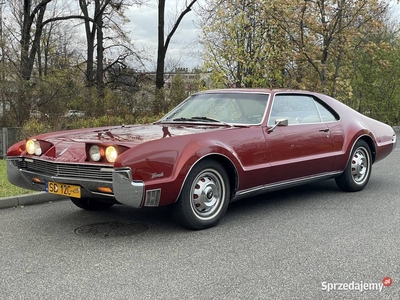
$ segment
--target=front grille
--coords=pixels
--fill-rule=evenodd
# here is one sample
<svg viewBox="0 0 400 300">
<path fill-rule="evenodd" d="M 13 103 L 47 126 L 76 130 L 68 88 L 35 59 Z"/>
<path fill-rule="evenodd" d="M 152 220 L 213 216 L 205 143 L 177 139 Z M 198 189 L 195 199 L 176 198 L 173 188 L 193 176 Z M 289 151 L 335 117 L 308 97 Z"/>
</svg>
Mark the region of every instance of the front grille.
<svg viewBox="0 0 400 300">
<path fill-rule="evenodd" d="M 18 168 L 24 169 L 28 171 L 40 173 L 45 175 L 52 176 L 73 178 L 96 179 L 101 180 L 112 181 L 112 167 L 108 167 L 92 165 L 67 164 L 63 164 L 38 160 L 28 161 L 27 160 L 18 162 Z"/>
</svg>

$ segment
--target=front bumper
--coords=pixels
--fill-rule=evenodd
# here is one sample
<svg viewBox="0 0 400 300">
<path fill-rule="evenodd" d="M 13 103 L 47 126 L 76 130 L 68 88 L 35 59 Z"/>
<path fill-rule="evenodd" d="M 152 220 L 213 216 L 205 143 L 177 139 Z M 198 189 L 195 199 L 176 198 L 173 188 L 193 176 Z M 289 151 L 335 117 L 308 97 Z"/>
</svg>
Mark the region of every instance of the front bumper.
<svg viewBox="0 0 400 300">
<path fill-rule="evenodd" d="M 113 175 L 113 189 L 115 197 L 117 201 L 128 206 L 138 208 L 142 206 L 143 199 L 145 188 L 145 184 L 141 181 L 132 181 L 132 174 L 131 169 L 125 168 L 123 169 L 118 169 L 114 170 Z"/>
<path fill-rule="evenodd" d="M 98 178 L 91 178 L 87 176 L 69 176 L 55 172 L 51 167 L 52 173 L 30 169 L 29 167 L 24 167 L 24 158 L 18 157 L 19 158 L 9 157 L 6 160 L 7 176 L 9 181 L 14 185 L 27 189 L 41 191 L 45 191 L 45 182 L 50 181 L 74 185 L 78 185 L 82 187 L 82 197 L 112 197 L 118 202 L 125 205 L 139 209 L 142 205 L 145 188 L 143 181 L 132 181 L 131 169 L 125 169 L 101 168 L 102 171 L 113 175 L 104 177 L 108 180 L 102 180 Z M 113 194 L 99 192 L 99 187 L 106 187 L 112 189 Z M 62 164 L 48 163 L 52 166 L 66 166 Z"/>
</svg>

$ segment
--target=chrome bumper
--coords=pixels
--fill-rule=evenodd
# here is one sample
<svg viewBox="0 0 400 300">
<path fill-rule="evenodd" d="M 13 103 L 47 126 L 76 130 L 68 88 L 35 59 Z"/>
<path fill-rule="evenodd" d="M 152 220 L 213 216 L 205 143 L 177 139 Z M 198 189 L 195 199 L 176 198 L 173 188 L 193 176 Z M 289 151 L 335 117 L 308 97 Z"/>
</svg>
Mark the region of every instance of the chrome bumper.
<svg viewBox="0 0 400 300">
<path fill-rule="evenodd" d="M 30 171 L 20 168 L 17 166 L 16 162 L 21 160 L 21 158 L 7 158 L 6 166 L 8 179 L 12 184 L 23 188 L 32 190 L 45 191 L 45 181 L 51 181 L 79 185 L 83 187 L 82 192 L 84 197 L 89 197 L 104 196 L 113 197 L 122 204 L 139 209 L 142 205 L 145 187 L 144 183 L 141 181 L 132 181 L 132 174 L 130 169 L 118 169 L 113 171 L 112 180 L 106 181 L 108 180 L 91 180 L 87 178 L 76 178 L 55 176 L 51 176 Z M 107 187 L 111 188 L 113 190 L 113 194 L 105 194 L 96 192 L 98 186 Z M 40 183 L 35 183 L 34 178 L 40 179 Z"/>
<path fill-rule="evenodd" d="M 142 206 L 143 197 L 145 189 L 145 184 L 141 181 L 132 181 L 132 173 L 130 169 L 116 169 L 113 173 L 113 187 L 114 195 L 117 201 L 121 203 L 131 207 L 138 208 Z"/>
<path fill-rule="evenodd" d="M 40 188 L 36 188 L 35 185 L 29 177 L 23 174 L 22 170 L 19 169 L 14 162 L 14 159 L 8 159 L 7 157 L 6 162 L 6 166 L 7 176 L 10 183 L 19 187 L 32 190 L 41 190 Z"/>
</svg>

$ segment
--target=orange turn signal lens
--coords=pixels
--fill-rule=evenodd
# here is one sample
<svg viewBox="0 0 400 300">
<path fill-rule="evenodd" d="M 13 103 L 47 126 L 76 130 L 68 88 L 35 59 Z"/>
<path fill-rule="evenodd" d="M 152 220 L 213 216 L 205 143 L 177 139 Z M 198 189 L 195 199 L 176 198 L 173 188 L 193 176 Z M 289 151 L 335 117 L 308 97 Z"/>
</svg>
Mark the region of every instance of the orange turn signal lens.
<svg viewBox="0 0 400 300">
<path fill-rule="evenodd" d="M 97 187 L 97 188 L 100 192 L 107 193 L 113 193 L 112 189 L 107 187 Z"/>
</svg>

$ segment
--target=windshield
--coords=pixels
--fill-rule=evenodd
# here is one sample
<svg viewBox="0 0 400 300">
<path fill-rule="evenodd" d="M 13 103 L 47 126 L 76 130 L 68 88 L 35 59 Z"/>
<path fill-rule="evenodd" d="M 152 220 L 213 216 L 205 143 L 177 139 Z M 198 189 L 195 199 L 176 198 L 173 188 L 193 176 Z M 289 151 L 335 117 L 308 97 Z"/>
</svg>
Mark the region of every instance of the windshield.
<svg viewBox="0 0 400 300">
<path fill-rule="evenodd" d="M 213 122 L 222 123 L 230 125 L 240 124 L 245 125 L 251 125 L 260 124 L 263 119 L 269 96 L 268 94 L 244 93 L 208 93 L 194 95 L 187 99 L 160 120 L 162 122 Z"/>
</svg>

